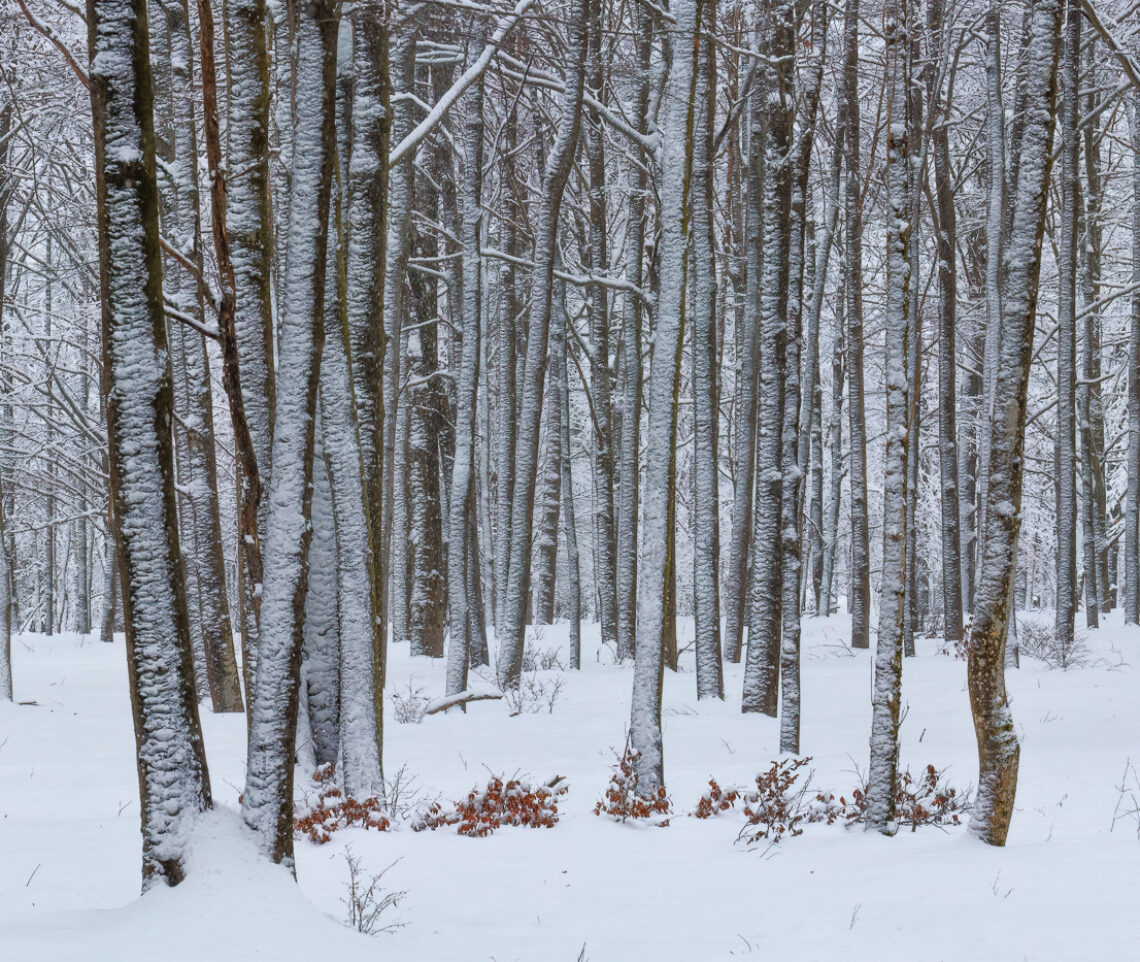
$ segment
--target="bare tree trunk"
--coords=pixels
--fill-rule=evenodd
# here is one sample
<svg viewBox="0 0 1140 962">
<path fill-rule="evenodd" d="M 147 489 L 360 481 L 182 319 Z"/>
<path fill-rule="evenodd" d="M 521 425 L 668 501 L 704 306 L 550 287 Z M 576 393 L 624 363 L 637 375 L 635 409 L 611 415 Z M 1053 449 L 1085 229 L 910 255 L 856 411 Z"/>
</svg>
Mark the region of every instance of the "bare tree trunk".
<svg viewBox="0 0 1140 962">
<path fill-rule="evenodd" d="M 848 605 L 852 615 L 852 647 L 868 649 L 870 642 L 870 566 L 863 358 L 862 171 L 860 156 L 861 133 L 858 83 L 859 63 L 859 0 L 846 0 L 844 28 L 846 48 L 843 90 L 846 167 L 845 218 L 846 222 L 846 282 L 848 415 L 850 428 L 851 564 Z"/>
<path fill-rule="evenodd" d="M 1071 652 L 1074 640 L 1074 622 L 1079 599 L 1077 586 L 1076 393 L 1076 365 L 1077 181 L 1079 156 L 1077 87 L 1079 68 L 1080 14 L 1067 18 L 1060 74 L 1061 206 L 1058 212 L 1061 222 L 1058 271 L 1059 277 L 1057 355 L 1057 421 L 1055 443 L 1055 477 L 1057 546 L 1054 640 L 1062 652 Z"/>
<path fill-rule="evenodd" d="M 1125 590 L 1124 623 L 1133 624 L 1140 622 L 1140 92 L 1133 91 L 1129 97 L 1128 108 L 1132 153 L 1132 282 L 1134 290 L 1131 300 L 1128 357 L 1128 423 L 1127 476 L 1124 547 Z"/>
<path fill-rule="evenodd" d="M 741 710 L 776 717 L 779 687 L 783 540 L 781 536 L 783 431 L 791 251 L 793 182 L 792 127 L 795 29 L 793 4 L 784 0 L 773 0 L 766 9 L 771 39 L 768 55 L 774 62 L 765 80 L 769 94 L 767 103 L 755 100 L 754 109 L 767 111 L 762 239 L 763 246 L 759 315 L 761 349 L 757 411 L 758 419 L 756 498 L 754 508 L 748 649 Z"/>
<path fill-rule="evenodd" d="M 909 424 L 908 383 L 907 376 L 911 270 L 909 237 L 912 226 L 909 107 L 909 45 L 906 0 L 889 0 L 883 12 L 886 65 L 886 172 L 888 203 L 887 224 L 887 276 L 885 309 L 886 443 L 883 500 L 883 561 L 874 675 L 866 828 L 888 834 L 894 830 L 903 647 L 907 576 L 906 538 Z"/>
<path fill-rule="evenodd" d="M 179 554 L 172 442 L 173 392 L 164 318 L 146 3 L 142 1 L 88 0 L 88 18 L 99 230 L 104 374 L 107 402 L 110 485 L 121 566 L 129 672 L 138 762 L 143 848 L 143 889 L 161 882 L 174 886 L 184 878 L 189 831 L 196 815 L 211 806 L 210 785 L 195 696 L 186 600 Z"/>
<path fill-rule="evenodd" d="M 1020 141 L 1019 178 L 1012 200 L 1012 222 L 1004 268 L 1001 351 L 989 421 L 990 461 L 981 569 L 969 645 L 968 682 L 979 753 L 978 790 L 969 831 L 989 844 L 1003 845 L 1007 835 L 1016 789 L 1019 748 L 1004 684 L 1005 645 L 1012 604 L 1016 544 L 1020 524 L 1026 404 L 1046 206 L 1046 189 L 1051 164 L 1061 12 L 1059 0 L 1037 0 L 1032 9 L 1025 67 L 1026 102 L 1034 107 L 1026 116 Z M 990 29 L 998 23 L 993 10 Z"/>
<path fill-rule="evenodd" d="M 701 0 L 698 27 L 700 37 L 696 68 L 692 129 L 693 133 L 692 206 L 692 334 L 694 426 L 694 619 L 697 698 L 725 698 L 721 652 L 719 570 L 720 559 L 719 478 L 717 454 L 719 391 L 717 336 L 717 302 L 713 191 L 715 116 L 717 82 L 715 45 L 703 39 L 714 35 L 716 27 L 716 0 Z"/>
<path fill-rule="evenodd" d="M 252 693 L 248 764 L 242 811 L 245 822 L 257 834 L 259 847 L 272 861 L 293 865 L 293 767 L 299 694 L 299 675 L 309 554 L 315 412 L 321 353 L 324 346 L 327 232 L 336 147 L 335 106 L 338 12 L 323 2 L 296 8 L 298 56 L 295 97 L 297 106 L 286 276 L 279 329 L 277 385 L 272 476 L 269 483 L 264 596 L 262 602 L 257 674 Z"/>
<path fill-rule="evenodd" d="M 513 688 L 519 685 L 525 634 L 530 568 L 530 556 L 542 402 L 545 379 L 553 289 L 553 273 L 557 250 L 557 228 L 563 193 L 573 162 L 578 138 L 589 27 L 589 0 L 576 0 L 568 17 L 568 62 L 558 130 L 543 173 L 540 204 L 535 216 L 535 250 L 528 329 L 525 380 L 521 396 L 512 503 L 511 544 L 497 671 L 500 687 Z"/>
</svg>

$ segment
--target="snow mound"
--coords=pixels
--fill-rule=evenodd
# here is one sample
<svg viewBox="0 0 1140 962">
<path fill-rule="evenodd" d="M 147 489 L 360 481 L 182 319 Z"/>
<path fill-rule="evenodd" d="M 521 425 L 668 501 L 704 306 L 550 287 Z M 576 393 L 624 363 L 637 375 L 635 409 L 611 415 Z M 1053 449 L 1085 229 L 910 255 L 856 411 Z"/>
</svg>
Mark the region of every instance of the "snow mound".
<svg viewBox="0 0 1140 962">
<path fill-rule="evenodd" d="M 134 902 L 115 910 L 74 912 L 45 915 L 28 924 L 26 915 L 15 924 L 0 922 L 4 935 L 3 958 L 49 962 L 127 962 L 156 959 L 166 962 L 198 962 L 206 958 L 282 959 L 282 947 L 289 946 L 289 958 L 375 958 L 376 942 L 349 929 L 311 905 L 286 869 L 271 864 L 257 852 L 252 836 L 233 809 L 220 809 L 204 815 L 195 827 L 188 860 L 186 881 L 174 888 L 158 886 Z"/>
</svg>

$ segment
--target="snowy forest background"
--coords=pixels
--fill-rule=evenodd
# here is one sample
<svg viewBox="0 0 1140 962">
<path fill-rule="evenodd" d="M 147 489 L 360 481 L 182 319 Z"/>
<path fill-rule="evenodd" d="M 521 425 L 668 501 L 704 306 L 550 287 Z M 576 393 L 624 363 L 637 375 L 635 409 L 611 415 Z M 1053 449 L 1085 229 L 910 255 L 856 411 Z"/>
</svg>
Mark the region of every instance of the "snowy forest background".
<svg viewBox="0 0 1140 962">
<path fill-rule="evenodd" d="M 836 692 L 801 682 L 829 652 L 865 659 L 870 689 L 854 688 L 859 798 L 815 799 L 812 821 L 858 823 L 885 833 L 935 822 L 1004 846 L 1014 814 L 1023 719 L 1013 720 L 1006 684 L 1034 666 L 1124 671 L 1140 613 L 1140 5 L 1123 0 L 670 0 L 423 0 L 223 0 L 2 0 L 0 33 L 0 697 L 28 704 L 19 659 L 56 635 L 126 640 L 142 824 L 144 889 L 189 878 L 196 821 L 217 794 L 209 714 L 247 715 L 223 765 L 237 759 L 242 820 L 263 856 L 294 868 L 311 827 L 400 823 L 386 751 L 394 724 L 499 711 L 554 714 L 562 687 L 605 663 L 627 721 L 586 749 L 618 749 L 602 815 L 660 824 L 675 816 L 664 722 L 678 697 L 743 739 L 740 715 L 777 718 L 750 762 L 770 775 L 746 811 L 779 837 L 764 799 L 794 820 L 795 758 L 838 745 L 800 731 Z M 928 785 L 900 764 L 900 729 L 915 699 L 902 680 L 927 657 L 964 670 L 976 756 L 952 792 L 933 767 Z M 566 785 L 523 781 L 512 790 L 543 814 Z M 1137 805 L 1129 755 L 1111 824 Z M 333 794 L 306 808 L 313 770 Z"/>
</svg>

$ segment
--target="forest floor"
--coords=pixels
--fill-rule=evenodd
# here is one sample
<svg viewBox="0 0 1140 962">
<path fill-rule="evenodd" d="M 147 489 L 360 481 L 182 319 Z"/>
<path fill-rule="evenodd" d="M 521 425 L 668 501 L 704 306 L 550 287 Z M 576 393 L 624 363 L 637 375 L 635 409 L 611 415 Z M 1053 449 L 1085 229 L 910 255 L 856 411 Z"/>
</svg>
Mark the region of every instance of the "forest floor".
<svg viewBox="0 0 1140 962">
<path fill-rule="evenodd" d="M 473 702 L 466 714 L 435 714 L 417 723 L 397 723 L 397 700 L 414 709 L 443 691 L 443 662 L 408 657 L 406 646 L 392 646 L 384 753 L 389 781 L 403 766 L 400 805 L 459 799 L 494 775 L 568 780 L 553 829 L 506 827 L 484 839 L 459 836 L 453 828 L 418 833 L 399 821 L 394 831 L 341 830 L 325 846 L 297 839 L 299 889 L 280 871 L 256 860 L 234 814 L 244 773 L 245 718 L 202 712 L 214 797 L 219 808 L 198 833 L 187 883 L 140 898 L 137 782 L 123 646 L 75 636 L 22 635 L 12 640 L 16 697 L 23 705 L 0 705 L 0 958 L 7 960 L 400 959 L 526 962 L 755 959 L 930 960 L 1075 960 L 1140 958 L 1140 813 L 1140 628 L 1109 627 L 1084 634 L 1083 664 L 1063 671 L 1026 656 L 1008 681 L 1022 747 L 1016 811 L 1006 848 L 987 848 L 958 827 L 903 828 L 893 839 L 863 832 L 860 826 L 813 824 L 774 845 L 736 841 L 746 823 L 740 806 L 708 821 L 689 817 L 710 780 L 746 787 L 777 758 L 778 722 L 739 711 L 742 667 L 728 666 L 725 703 L 697 702 L 690 650 L 665 681 L 665 774 L 676 815 L 668 827 L 621 824 L 593 813 L 624 743 L 632 668 L 615 664 L 591 625 L 584 632 L 582 672 L 538 669 L 528 675 L 532 696 L 514 718 L 503 701 Z M 847 621 L 835 617 L 804 622 L 802 750 L 811 759 L 812 788 L 850 797 L 868 760 L 871 654 L 846 649 Z M 938 641 L 922 640 L 903 671 L 902 765 L 917 775 L 931 763 L 963 791 L 977 775 L 964 662 L 941 652 Z M 379 885 L 405 896 L 377 922 L 400 927 L 368 937 L 344 927 L 348 848 L 369 878 L 390 865 Z M 565 646 L 566 627 L 538 629 L 535 652 Z M 317 793 L 308 773 L 298 769 L 298 792 Z"/>
</svg>

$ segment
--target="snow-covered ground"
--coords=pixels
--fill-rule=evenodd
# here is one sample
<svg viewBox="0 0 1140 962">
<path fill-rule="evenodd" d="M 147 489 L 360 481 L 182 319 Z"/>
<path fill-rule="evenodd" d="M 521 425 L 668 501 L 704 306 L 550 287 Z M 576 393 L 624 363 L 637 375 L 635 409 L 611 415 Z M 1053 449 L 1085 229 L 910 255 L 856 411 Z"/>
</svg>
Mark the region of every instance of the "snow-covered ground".
<svg viewBox="0 0 1140 962">
<path fill-rule="evenodd" d="M 0 958 L 5 960 L 402 959 L 520 962 L 757 959 L 1087 960 L 1140 958 L 1140 843 L 1134 809 L 1140 790 L 1129 770 L 1132 797 L 1118 793 L 1128 759 L 1140 767 L 1140 630 L 1111 626 L 1088 636 L 1090 665 L 1063 672 L 1028 659 L 1008 679 L 1022 746 L 1017 809 L 1006 849 L 987 848 L 958 828 L 883 836 L 818 824 L 770 849 L 735 844 L 744 820 L 738 809 L 709 821 L 677 816 L 667 828 L 622 825 L 592 814 L 625 736 L 631 668 L 617 667 L 587 626 L 581 673 L 539 672 L 546 689 L 563 679 L 552 708 L 511 717 L 501 701 L 474 702 L 466 715 L 432 715 L 417 724 L 397 724 L 391 698 L 399 693 L 441 694 L 444 664 L 391 651 L 385 746 L 388 779 L 403 766 L 424 799 L 457 799 L 493 774 L 568 778 L 559 824 L 548 830 L 505 828 L 485 839 L 440 832 L 345 830 L 324 847 L 298 840 L 299 891 L 282 871 L 257 862 L 234 814 L 244 772 L 245 718 L 202 714 L 217 812 L 201 826 L 186 884 L 140 898 L 137 781 L 123 647 L 74 636 L 20 636 L 13 644 L 16 698 L 27 705 L 0 705 Z M 665 761 L 668 786 L 677 812 L 692 811 L 711 775 L 722 785 L 747 784 L 777 756 L 777 722 L 739 713 L 740 667 L 729 666 L 725 704 L 697 703 L 690 656 L 665 682 Z M 840 617 L 805 622 L 802 743 L 818 787 L 848 794 L 866 767 L 871 657 L 844 649 L 847 623 Z M 927 640 L 905 665 L 902 763 L 916 773 L 932 762 L 962 789 L 974 779 L 976 762 L 963 665 Z M 403 923 L 395 932 L 364 936 L 343 927 L 347 845 L 371 875 L 392 864 L 382 883 L 407 895 L 380 923 Z M 565 643 L 565 627 L 539 629 L 539 650 Z"/>
</svg>

